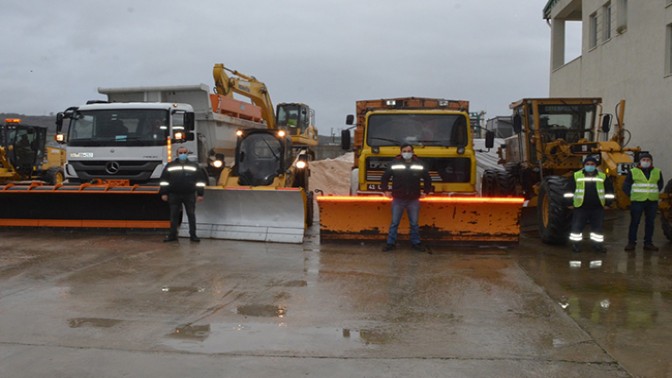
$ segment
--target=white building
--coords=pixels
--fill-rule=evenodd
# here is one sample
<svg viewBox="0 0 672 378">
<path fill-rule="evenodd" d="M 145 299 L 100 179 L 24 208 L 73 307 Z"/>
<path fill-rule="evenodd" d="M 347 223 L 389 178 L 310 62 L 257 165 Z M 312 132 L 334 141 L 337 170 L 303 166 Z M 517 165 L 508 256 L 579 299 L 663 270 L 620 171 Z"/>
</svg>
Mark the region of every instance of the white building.
<svg viewBox="0 0 672 378">
<path fill-rule="evenodd" d="M 672 0 L 548 0 L 543 12 L 551 27 L 550 97 L 602 97 L 604 102 L 604 112 L 614 114 L 614 108 L 620 99 L 626 99 L 624 122 L 626 127 L 632 134 L 632 139 L 628 146 L 639 146 L 653 154 L 655 165 L 662 169 L 666 180 L 672 178 Z M 581 56 L 566 62 L 565 53 L 568 35 L 566 28 L 567 22 L 581 22 Z"/>
</svg>

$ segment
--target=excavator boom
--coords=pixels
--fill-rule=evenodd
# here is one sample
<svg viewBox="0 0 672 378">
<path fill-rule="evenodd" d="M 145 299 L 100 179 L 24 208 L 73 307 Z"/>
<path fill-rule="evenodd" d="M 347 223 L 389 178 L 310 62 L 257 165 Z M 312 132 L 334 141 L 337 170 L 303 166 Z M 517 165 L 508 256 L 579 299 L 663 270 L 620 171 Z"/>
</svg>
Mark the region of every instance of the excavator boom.
<svg viewBox="0 0 672 378">
<path fill-rule="evenodd" d="M 254 77 L 243 74 L 235 70 L 231 70 L 227 68 L 222 64 L 215 64 L 213 71 L 213 75 L 215 83 L 215 89 L 216 93 L 222 96 L 232 97 L 234 93 L 250 98 L 253 103 L 261 109 L 262 113 L 262 118 L 266 121 L 268 129 L 276 129 L 276 124 L 274 110 L 270 96 L 265 84 L 259 81 Z M 230 78 L 226 72 L 226 70 L 235 76 Z"/>
</svg>

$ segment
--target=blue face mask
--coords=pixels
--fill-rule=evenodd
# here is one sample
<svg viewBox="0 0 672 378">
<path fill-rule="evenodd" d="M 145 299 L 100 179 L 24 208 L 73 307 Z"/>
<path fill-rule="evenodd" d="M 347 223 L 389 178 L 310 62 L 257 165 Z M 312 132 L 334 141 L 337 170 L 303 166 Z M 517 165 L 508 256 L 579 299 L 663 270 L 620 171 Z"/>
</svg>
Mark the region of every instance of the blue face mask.
<svg viewBox="0 0 672 378">
<path fill-rule="evenodd" d="M 589 173 L 594 172 L 596 170 L 596 166 L 592 165 L 586 165 L 585 167 L 584 165 L 584 170 Z"/>
<path fill-rule="evenodd" d="M 188 160 L 188 154 L 184 153 L 180 153 L 182 154 L 178 154 L 178 159 L 183 162 Z"/>
</svg>

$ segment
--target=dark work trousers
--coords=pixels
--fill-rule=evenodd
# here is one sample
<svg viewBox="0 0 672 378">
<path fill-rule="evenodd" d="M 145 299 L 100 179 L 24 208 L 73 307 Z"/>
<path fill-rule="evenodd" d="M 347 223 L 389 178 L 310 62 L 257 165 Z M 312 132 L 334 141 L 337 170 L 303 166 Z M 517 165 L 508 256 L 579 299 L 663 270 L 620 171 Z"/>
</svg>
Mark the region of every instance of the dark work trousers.
<svg viewBox="0 0 672 378">
<path fill-rule="evenodd" d="M 194 192 L 189 193 L 169 193 L 169 201 L 171 223 L 169 237 L 177 237 L 177 229 L 181 220 L 181 215 L 182 205 L 184 205 L 185 212 L 186 212 L 189 224 L 189 232 L 191 237 L 196 237 L 196 229 L 195 210 L 196 196 Z"/>
<path fill-rule="evenodd" d="M 596 208 L 586 209 L 580 207 L 573 210 L 571 229 L 571 233 L 581 234 L 587 223 L 589 223 L 591 233 L 597 234 L 603 236 L 604 208 L 600 207 Z"/>
<path fill-rule="evenodd" d="M 654 224 L 659 202 L 655 201 L 648 201 L 635 202 L 631 202 L 630 211 L 631 218 L 630 222 L 628 240 L 630 244 L 636 244 L 638 229 L 642 214 L 645 216 L 645 229 L 644 244 L 648 245 L 652 244 L 652 239 L 655 225 Z"/>
</svg>

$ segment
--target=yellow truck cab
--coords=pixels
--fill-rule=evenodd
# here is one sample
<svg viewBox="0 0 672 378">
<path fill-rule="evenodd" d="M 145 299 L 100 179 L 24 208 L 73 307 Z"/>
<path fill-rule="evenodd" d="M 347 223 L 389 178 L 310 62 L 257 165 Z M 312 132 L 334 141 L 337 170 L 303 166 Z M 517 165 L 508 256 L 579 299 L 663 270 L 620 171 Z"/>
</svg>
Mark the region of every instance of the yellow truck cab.
<svg viewBox="0 0 672 378">
<path fill-rule="evenodd" d="M 402 144 L 412 144 L 415 153 L 429 169 L 435 194 L 443 194 L 476 195 L 476 163 L 472 132 L 469 119 L 469 101 L 410 97 L 402 98 L 357 101 L 356 105 L 356 121 L 353 142 L 354 162 L 351 178 L 351 195 L 381 194 L 381 178 L 385 170 L 399 153 Z M 343 149 L 350 149 L 350 131 L 345 129 L 342 135 Z M 346 124 L 352 125 L 355 117 L 350 114 L 346 119 Z"/>
</svg>

